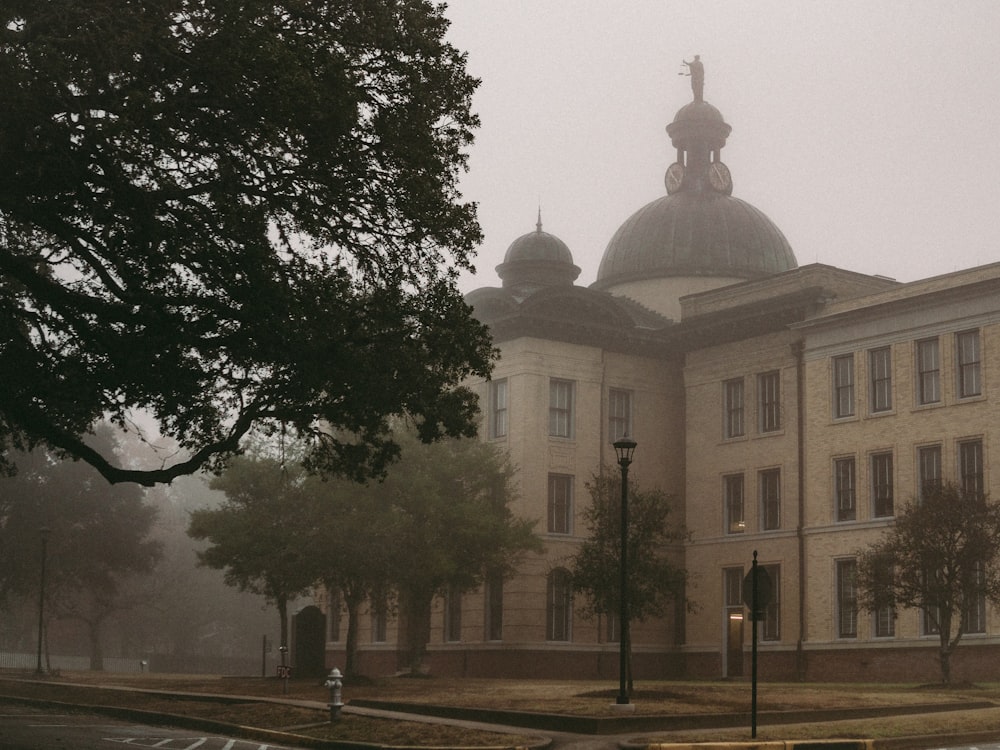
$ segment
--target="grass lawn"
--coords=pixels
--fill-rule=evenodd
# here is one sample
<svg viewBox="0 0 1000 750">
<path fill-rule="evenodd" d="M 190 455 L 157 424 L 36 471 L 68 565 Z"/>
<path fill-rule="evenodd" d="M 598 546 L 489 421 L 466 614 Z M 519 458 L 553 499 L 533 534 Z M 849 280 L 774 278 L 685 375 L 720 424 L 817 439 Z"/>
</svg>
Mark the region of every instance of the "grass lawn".
<svg viewBox="0 0 1000 750">
<path fill-rule="evenodd" d="M 529 728 L 517 735 L 505 735 L 434 723 L 389 720 L 360 716 L 346 711 L 338 724 L 310 729 L 304 726 L 324 722 L 328 714 L 321 708 L 304 708 L 251 700 L 229 703 L 103 689 L 115 687 L 162 691 L 309 701 L 324 704 L 329 700 L 329 691 L 316 681 L 280 681 L 274 678 L 239 678 L 180 675 L 134 675 L 75 672 L 37 682 L 24 682 L 13 678 L 31 676 L 0 672 L 0 695 L 17 695 L 87 705 L 107 705 L 199 717 L 245 726 L 280 729 L 343 740 L 404 745 L 469 746 L 525 744 L 535 734 Z M 947 735 L 994 731 L 1000 739 L 1000 683 L 949 687 L 919 685 L 759 683 L 758 688 L 758 740 L 863 737 L 878 739 L 918 735 Z M 586 681 L 460 679 L 431 677 L 426 679 L 389 678 L 343 687 L 343 700 L 361 699 L 597 717 L 619 716 L 612 706 L 618 685 Z M 635 715 L 724 714 L 750 712 L 750 682 L 640 682 L 636 684 Z M 652 742 L 749 740 L 748 727 L 672 732 L 648 732 L 630 739 Z M 766 712 L 809 709 L 840 710 L 837 721 L 768 725 Z M 945 706 L 956 710 L 865 719 L 851 718 L 852 709 L 885 706 L 906 707 L 926 704 Z M 996 708 L 961 710 L 962 703 L 995 702 Z"/>
</svg>

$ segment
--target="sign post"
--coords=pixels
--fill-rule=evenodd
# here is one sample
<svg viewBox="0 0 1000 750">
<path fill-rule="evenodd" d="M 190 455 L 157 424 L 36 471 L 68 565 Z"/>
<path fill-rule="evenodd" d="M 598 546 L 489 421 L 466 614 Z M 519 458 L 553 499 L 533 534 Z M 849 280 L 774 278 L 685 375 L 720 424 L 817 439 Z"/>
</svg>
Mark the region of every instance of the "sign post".
<svg viewBox="0 0 1000 750">
<path fill-rule="evenodd" d="M 744 579 L 742 587 L 742 593 L 744 601 L 750 608 L 750 617 L 752 624 L 752 683 L 751 716 L 751 738 L 756 740 L 757 730 L 757 669 L 758 621 L 764 619 L 767 607 L 771 602 L 773 593 L 772 584 L 766 570 L 758 565 L 757 558 L 757 551 L 754 549 L 751 570 Z"/>
</svg>

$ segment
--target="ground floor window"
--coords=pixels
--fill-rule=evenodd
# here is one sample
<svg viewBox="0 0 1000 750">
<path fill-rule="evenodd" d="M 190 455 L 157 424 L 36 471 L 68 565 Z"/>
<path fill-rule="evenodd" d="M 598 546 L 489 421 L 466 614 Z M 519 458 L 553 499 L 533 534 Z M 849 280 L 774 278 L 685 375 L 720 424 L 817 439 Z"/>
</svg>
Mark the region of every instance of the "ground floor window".
<svg viewBox="0 0 1000 750">
<path fill-rule="evenodd" d="M 857 571 L 857 565 L 854 559 L 836 561 L 837 638 L 856 638 L 858 634 L 857 630 L 858 614 L 856 575 Z"/>
<path fill-rule="evenodd" d="M 763 566 L 769 578 L 771 586 L 771 599 L 765 610 L 762 624 L 762 640 L 769 641 L 779 641 L 781 637 L 780 632 L 780 589 L 781 580 L 780 565 L 774 564 Z"/>
<path fill-rule="evenodd" d="M 571 641 L 571 621 L 572 607 L 570 577 L 568 572 L 563 569 L 557 569 L 551 572 L 548 579 L 547 639 L 551 641 Z"/>
</svg>

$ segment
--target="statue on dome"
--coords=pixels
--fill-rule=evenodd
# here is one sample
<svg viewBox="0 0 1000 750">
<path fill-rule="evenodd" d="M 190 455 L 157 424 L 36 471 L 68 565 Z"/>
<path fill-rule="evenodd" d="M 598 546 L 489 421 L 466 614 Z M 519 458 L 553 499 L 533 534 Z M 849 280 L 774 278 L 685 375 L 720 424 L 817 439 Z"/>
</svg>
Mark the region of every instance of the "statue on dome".
<svg viewBox="0 0 1000 750">
<path fill-rule="evenodd" d="M 703 64 L 700 60 L 700 55 L 695 54 L 692 62 L 682 61 L 682 65 L 688 67 L 688 72 L 682 72 L 678 75 L 685 75 L 691 77 L 691 84 L 695 102 L 703 102 L 704 82 L 704 68 Z"/>
</svg>

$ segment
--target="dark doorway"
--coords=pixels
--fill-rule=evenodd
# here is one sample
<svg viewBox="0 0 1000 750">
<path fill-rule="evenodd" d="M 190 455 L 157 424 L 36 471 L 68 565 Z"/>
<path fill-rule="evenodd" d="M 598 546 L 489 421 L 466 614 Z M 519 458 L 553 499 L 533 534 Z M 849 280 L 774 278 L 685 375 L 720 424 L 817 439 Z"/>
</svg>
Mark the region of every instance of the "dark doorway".
<svg viewBox="0 0 1000 750">
<path fill-rule="evenodd" d="M 317 606 L 307 606 L 292 617 L 292 654 L 293 676 L 300 678 L 317 678 L 325 676 L 325 648 L 326 618 Z"/>
</svg>

